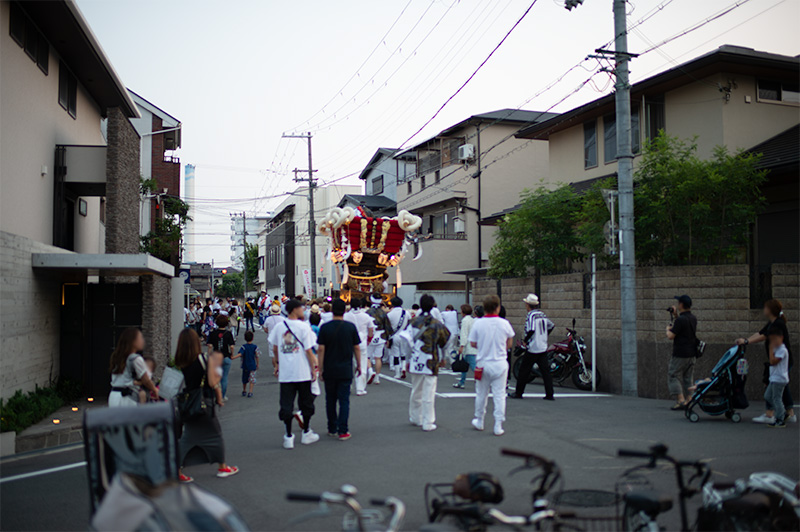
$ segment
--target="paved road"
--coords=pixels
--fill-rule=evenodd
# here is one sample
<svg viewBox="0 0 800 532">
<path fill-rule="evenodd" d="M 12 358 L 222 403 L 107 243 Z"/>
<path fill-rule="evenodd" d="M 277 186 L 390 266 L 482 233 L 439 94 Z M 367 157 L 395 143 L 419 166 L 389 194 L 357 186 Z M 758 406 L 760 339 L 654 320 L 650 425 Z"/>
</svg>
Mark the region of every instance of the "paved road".
<svg viewBox="0 0 800 532">
<path fill-rule="evenodd" d="M 354 438 L 344 443 L 324 437 L 319 443 L 287 451 L 282 448 L 282 425 L 278 418 L 278 387 L 273 378 L 262 371 L 254 399 L 241 398 L 237 393 L 239 369 L 232 370 L 230 400 L 221 414 L 229 462 L 242 468 L 240 475 L 227 479 L 216 479 L 212 467 L 195 467 L 188 471 L 198 483 L 231 501 L 255 530 L 334 530 L 340 525 L 338 516 L 290 527 L 290 519 L 313 507 L 284 501 L 285 492 L 333 490 L 346 481 L 359 487 L 364 499 L 396 495 L 409 505 L 405 529 L 417 529 L 425 520 L 423 489 L 427 482 L 450 482 L 457 473 L 486 470 L 501 477 L 507 496 L 500 508 L 512 513 L 524 512 L 529 504 L 529 475 L 507 476 L 515 461 L 500 456 L 499 448 L 510 447 L 534 451 L 556 460 L 563 469 L 566 488 L 614 489 L 615 479 L 632 463 L 615 458 L 617 448 L 644 448 L 655 442 L 665 442 L 678 457 L 707 460 L 721 478 L 736 478 L 761 470 L 777 471 L 796 478 L 800 477 L 800 439 L 797 424 L 780 431 L 749 423 L 750 418 L 760 413 L 761 403 L 755 403 L 745 413 L 746 421 L 736 425 L 723 418 L 703 417 L 700 423 L 690 424 L 682 415 L 668 411 L 669 402 L 575 393 L 570 387 L 558 390 L 564 394 L 551 404 L 535 398 L 509 402 L 507 433 L 501 437 L 475 431 L 469 426 L 473 405 L 472 382 L 463 392 L 452 389 L 450 376 L 440 377 L 437 403 L 438 431 L 425 433 L 407 423 L 408 385 L 384 379 L 380 386 L 372 386 L 367 397 L 352 397 L 351 428 Z M 4 530 L 85 530 L 88 517 L 88 498 L 84 467 L 79 466 L 26 478 L 18 476 L 82 462 L 81 448 L 19 458 L 0 462 L 0 528 Z M 312 427 L 324 435 L 324 405 L 319 399 Z M 657 471 L 652 477 L 655 484 L 670 490 L 673 486 L 668 471 Z M 529 391 L 541 394 L 536 385 Z M 671 517 L 674 528 L 677 511 Z"/>
</svg>

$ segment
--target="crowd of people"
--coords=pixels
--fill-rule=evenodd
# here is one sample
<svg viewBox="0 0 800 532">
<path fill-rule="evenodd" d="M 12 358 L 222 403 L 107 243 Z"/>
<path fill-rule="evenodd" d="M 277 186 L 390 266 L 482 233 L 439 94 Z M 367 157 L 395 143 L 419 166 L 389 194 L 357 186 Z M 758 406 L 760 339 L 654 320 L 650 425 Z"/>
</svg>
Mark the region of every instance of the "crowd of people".
<svg viewBox="0 0 800 532">
<path fill-rule="evenodd" d="M 227 465 L 218 411 L 228 399 L 228 378 L 234 360 L 241 359 L 243 397 L 252 398 L 264 351 L 270 357 L 272 371 L 280 385 L 278 417 L 284 423 L 283 448 L 295 448 L 294 423 L 301 429 L 300 444 L 309 445 L 321 440 L 311 427 L 316 398 L 324 393 L 328 436 L 343 441 L 351 439 L 349 420 L 351 391 L 357 396 L 368 395 L 368 387 L 381 384 L 382 365 L 387 363 L 396 380 L 410 379 L 409 422 L 427 433 L 436 429 L 435 395 L 441 368 L 459 361 L 454 388 L 464 388 L 469 372 L 474 376 L 476 396 L 472 427 L 483 432 L 490 393 L 493 399 L 493 434 L 503 436 L 507 398 L 522 399 L 533 367 L 547 368 L 548 337 L 555 326 L 540 308 L 539 297 L 530 293 L 523 299 L 527 312 L 524 324 L 524 349 L 517 386 L 508 393 L 509 359 L 515 333 L 496 294 L 487 296 L 480 306 L 461 305 L 460 314 L 450 304 L 441 312 L 432 296 L 424 295 L 408 309 L 402 299 L 377 293 L 347 302 L 340 299 L 309 300 L 304 296 L 247 299 L 243 307 L 234 299 L 223 298 L 194 303 L 187 310 L 186 327 L 179 338 L 173 363 L 183 373 L 185 397 L 195 392 L 206 398 L 209 405 L 203 415 L 184 420 L 180 444 L 182 466 L 216 462 L 219 477 L 235 475 L 239 468 Z M 769 323 L 758 333 L 737 340 L 738 344 L 766 342 L 765 376 L 767 412 L 753 420 L 777 428 L 796 420 L 787 383 L 792 364 L 789 337 L 780 302 L 772 299 L 763 308 Z M 153 379 L 156 361 L 140 355 L 145 346 L 142 333 L 134 328 L 124 331 L 111 358 L 111 392 L 108 405 L 118 407 L 159 400 L 159 389 Z M 670 310 L 672 318 L 666 335 L 675 343 L 669 369 L 669 390 L 676 399 L 675 410 L 683 409 L 692 396 L 694 359 L 702 353 L 690 296 L 684 294 Z M 548 371 L 540 371 L 545 389 L 544 400 L 554 401 L 553 383 Z M 268 344 L 263 351 L 254 341 L 257 327 L 266 333 Z M 245 320 L 244 343 L 236 350 L 240 321 Z M 182 482 L 193 480 L 181 473 Z"/>
</svg>

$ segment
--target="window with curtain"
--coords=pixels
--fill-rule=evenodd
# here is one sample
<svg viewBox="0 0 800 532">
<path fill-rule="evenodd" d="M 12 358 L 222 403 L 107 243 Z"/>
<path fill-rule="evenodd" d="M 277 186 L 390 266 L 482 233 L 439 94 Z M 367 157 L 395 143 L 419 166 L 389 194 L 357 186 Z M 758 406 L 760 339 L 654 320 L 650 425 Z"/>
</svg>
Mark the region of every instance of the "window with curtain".
<svg viewBox="0 0 800 532">
<path fill-rule="evenodd" d="M 584 164 L 585 168 L 589 168 L 597 166 L 597 143 L 596 120 L 590 122 L 584 123 Z"/>
</svg>

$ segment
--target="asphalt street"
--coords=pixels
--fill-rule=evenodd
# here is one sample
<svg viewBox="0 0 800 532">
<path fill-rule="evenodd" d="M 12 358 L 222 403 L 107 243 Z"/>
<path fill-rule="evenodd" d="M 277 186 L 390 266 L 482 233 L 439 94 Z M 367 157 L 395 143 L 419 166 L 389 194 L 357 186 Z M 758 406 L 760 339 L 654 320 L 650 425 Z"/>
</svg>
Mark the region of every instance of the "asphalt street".
<svg viewBox="0 0 800 532">
<path fill-rule="evenodd" d="M 756 471 L 776 471 L 797 479 L 800 475 L 800 434 L 797 423 L 779 431 L 749 422 L 762 412 L 763 402 L 753 400 L 741 424 L 703 415 L 700 422 L 692 425 L 682 414 L 669 411 L 669 402 L 576 392 L 573 388 L 558 388 L 556 402 L 541 401 L 541 387 L 530 386 L 531 398 L 509 402 L 505 436 L 496 437 L 490 431 L 476 432 L 470 425 L 474 402 L 474 383 L 468 381 L 467 390 L 452 389 L 453 376 L 440 376 L 436 404 L 438 431 L 426 433 L 408 423 L 407 407 L 409 390 L 407 383 L 385 378 L 364 397 L 352 397 L 350 426 L 353 438 L 343 443 L 325 436 L 324 401 L 317 399 L 317 413 L 310 424 L 323 438 L 309 447 L 298 444 L 291 452 L 282 448 L 282 424 L 278 419 L 278 386 L 265 359 L 253 399 L 240 397 L 240 371 L 235 363 L 230 376 L 229 401 L 221 413 L 228 462 L 241 468 L 240 475 L 218 480 L 211 465 L 187 469 L 199 484 L 232 502 L 254 530 L 337 530 L 341 524 L 341 513 L 293 525 L 291 520 L 314 509 L 314 504 L 289 503 L 285 498 L 287 491 L 314 492 L 336 489 L 345 482 L 359 487 L 361 501 L 395 495 L 409 506 L 404 528 L 413 531 L 426 521 L 423 492 L 426 482 L 451 482 L 459 472 L 488 471 L 502 480 L 506 497 L 500 508 L 516 515 L 530 510 L 530 474 L 508 475 L 519 461 L 499 455 L 502 447 L 533 451 L 553 459 L 562 467 L 565 489 L 587 488 L 613 491 L 618 475 L 637 462 L 616 458 L 618 448 L 644 449 L 658 441 L 667 444 L 675 457 L 706 460 L 719 479 L 732 480 Z M 5 530 L 85 530 L 89 515 L 89 501 L 82 446 L 5 459 L 0 464 L 0 529 Z M 658 468 L 649 478 L 658 489 L 675 490 L 670 471 Z M 677 510 L 673 510 L 666 524 L 671 529 L 677 525 Z M 263 333 L 256 336 L 265 345 Z"/>
</svg>

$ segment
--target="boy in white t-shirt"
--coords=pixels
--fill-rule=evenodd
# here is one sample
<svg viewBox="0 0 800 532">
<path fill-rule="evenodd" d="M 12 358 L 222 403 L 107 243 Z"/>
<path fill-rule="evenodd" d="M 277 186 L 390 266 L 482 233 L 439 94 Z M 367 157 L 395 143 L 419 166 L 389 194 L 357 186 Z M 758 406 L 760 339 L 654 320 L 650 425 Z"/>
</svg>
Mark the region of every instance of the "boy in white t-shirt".
<svg viewBox="0 0 800 532">
<path fill-rule="evenodd" d="M 497 295 L 490 295 L 483 302 L 485 316 L 475 321 L 469 335 L 470 346 L 477 348 L 476 363 L 476 389 L 475 414 L 472 424 L 475 429 L 480 431 L 484 430 L 484 419 L 488 401 L 488 395 L 491 390 L 494 406 L 494 434 L 498 436 L 504 434 L 503 424 L 506 408 L 506 385 L 509 368 L 507 360 L 507 352 L 512 346 L 515 333 L 509 322 L 498 316 L 501 301 Z"/>
<path fill-rule="evenodd" d="M 366 304 L 362 299 L 356 299 L 351 302 L 351 310 L 345 314 L 344 320 L 353 323 L 356 327 L 361 341 L 360 346 L 360 366 L 364 371 L 360 372 L 354 380 L 357 396 L 362 396 L 367 394 L 367 381 L 369 377 L 368 372 L 371 368 L 368 360 L 367 347 L 374 334 L 374 320 L 362 309 Z"/>
<path fill-rule="evenodd" d="M 788 367 L 788 351 L 784 343 L 783 333 L 781 328 L 777 327 L 772 327 L 768 333 L 769 349 L 769 383 L 765 392 L 765 400 L 774 406 L 774 421 L 766 426 L 777 428 L 785 428 L 785 417 L 786 411 L 782 399 L 783 392 L 785 387 L 789 382 Z"/>
<path fill-rule="evenodd" d="M 295 397 L 298 396 L 298 405 L 303 417 L 303 433 L 301 439 L 302 444 L 310 444 L 319 440 L 319 435 L 310 429 L 310 420 L 314 413 L 314 402 L 315 396 L 312 392 L 312 384 L 316 379 L 318 362 L 313 350 L 316 344 L 316 336 L 307 322 L 302 320 L 304 313 L 304 306 L 300 301 L 293 299 L 287 302 L 286 307 L 288 317 L 274 326 L 270 332 L 269 339 L 273 354 L 274 373 L 280 383 L 280 406 L 279 417 L 286 426 L 283 445 L 285 449 L 294 449 L 294 436 L 292 430 L 295 408 Z"/>
</svg>

